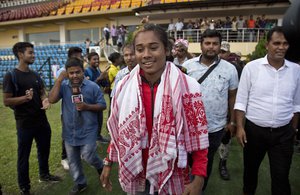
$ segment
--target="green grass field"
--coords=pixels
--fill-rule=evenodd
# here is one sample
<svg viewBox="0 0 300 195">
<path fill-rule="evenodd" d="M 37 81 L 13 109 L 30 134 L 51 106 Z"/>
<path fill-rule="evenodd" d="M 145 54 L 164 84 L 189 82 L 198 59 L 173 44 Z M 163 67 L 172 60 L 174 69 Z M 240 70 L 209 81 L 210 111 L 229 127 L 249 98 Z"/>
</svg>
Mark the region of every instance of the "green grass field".
<svg viewBox="0 0 300 195">
<path fill-rule="evenodd" d="M 39 195 L 63 195 L 67 194 L 74 184 L 68 172 L 63 170 L 62 166 L 60 165 L 61 155 L 61 136 L 60 113 L 60 103 L 53 105 L 51 109 L 46 112 L 52 129 L 51 150 L 49 161 L 50 166 L 50 170 L 52 174 L 60 175 L 64 180 L 55 184 L 38 183 L 38 169 L 36 149 L 35 144 L 33 144 L 30 159 L 30 173 L 32 192 Z M 4 107 L 2 99 L 2 92 L 0 92 L 0 164 L 0 182 L 3 188 L 4 194 L 18 194 L 17 175 L 16 169 L 17 157 L 17 147 L 15 122 L 12 110 L 6 107 Z M 242 150 L 240 146 L 239 147 L 234 139 L 232 144 L 228 166 L 231 176 L 231 181 L 224 181 L 220 179 L 217 168 L 218 164 L 218 156 L 216 155 L 213 172 L 207 188 L 206 195 L 237 195 L 242 194 Z M 88 182 L 88 189 L 81 194 L 88 195 L 104 194 L 117 195 L 124 194 L 122 191 L 118 182 L 117 171 L 117 166 L 115 165 L 112 173 L 113 191 L 109 193 L 105 192 L 99 185 L 97 173 L 95 169 L 83 163 Z M 266 157 L 261 166 L 259 176 L 259 183 L 257 191 L 257 195 L 266 195 L 270 194 L 270 178 L 268 160 Z M 292 188 L 292 194 L 300 194 L 300 179 L 299 175 L 300 171 L 300 154 L 294 154 L 292 166 L 290 173 L 290 180 Z M 101 157 L 105 157 L 107 145 L 100 144 L 99 147 L 99 153 Z M 104 124 L 103 135 L 108 134 Z M 107 118 L 107 112 L 105 112 L 105 121 Z"/>
</svg>

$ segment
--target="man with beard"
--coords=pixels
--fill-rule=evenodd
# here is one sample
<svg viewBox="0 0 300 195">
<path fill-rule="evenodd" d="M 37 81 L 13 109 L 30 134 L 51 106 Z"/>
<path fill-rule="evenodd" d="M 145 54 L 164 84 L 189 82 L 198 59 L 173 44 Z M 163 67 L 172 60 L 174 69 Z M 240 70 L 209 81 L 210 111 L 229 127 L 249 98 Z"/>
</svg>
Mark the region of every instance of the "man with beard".
<svg viewBox="0 0 300 195">
<path fill-rule="evenodd" d="M 18 160 L 17 164 L 18 180 L 19 187 L 21 191 L 21 194 L 30 194 L 29 162 L 29 158 L 31 150 L 33 139 L 35 139 L 38 155 L 40 182 L 46 181 L 47 182 L 58 182 L 60 178 L 49 173 L 49 167 L 48 162 L 50 150 L 51 129 L 46 116 L 45 110 L 49 108 L 49 102 L 45 92 L 45 87 L 38 73 L 33 71 L 29 67 L 29 65 L 34 63 L 34 47 L 31 43 L 25 42 L 18 42 L 13 47 L 13 52 L 19 62 L 17 68 L 7 73 L 5 76 L 3 84 L 3 101 L 5 106 L 11 107 L 14 111 L 16 122 L 18 145 Z"/>
<path fill-rule="evenodd" d="M 96 143 L 98 127 L 98 123 L 97 120 L 99 111 L 106 109 L 106 104 L 102 93 L 99 86 L 95 83 L 84 78 L 83 61 L 76 58 L 69 58 L 65 65 L 68 78 L 68 80 L 64 82 L 66 74 L 60 74 L 49 94 L 49 103 L 55 103 L 62 99 L 63 131 L 62 136 L 65 142 L 65 146 L 69 163 L 70 173 L 75 183 L 69 194 L 71 195 L 80 193 L 87 188 L 87 182 L 82 169 L 81 158 L 96 168 L 99 175 L 102 172 L 103 164 L 96 151 L 97 147 Z"/>
<path fill-rule="evenodd" d="M 245 195 L 255 194 L 258 180 L 258 171 L 261 163 L 266 153 L 268 153 L 271 177 L 271 189 L 272 195 L 291 195 L 291 189 L 289 179 L 289 173 L 292 160 L 294 139 L 295 137 L 300 108 L 300 67 L 298 64 L 285 60 L 285 55 L 289 47 L 289 45 L 281 27 L 275 27 L 268 32 L 266 45 L 267 53 L 265 57 L 249 62 L 245 67 L 241 76 L 235 106 L 237 126 L 236 136 L 238 141 L 243 148 L 244 160 L 244 180 L 243 191 Z"/>
<path fill-rule="evenodd" d="M 219 55 L 222 38 L 221 35 L 218 31 L 208 29 L 202 34 L 201 45 L 202 55 L 186 61 L 183 65 L 187 70 L 188 75 L 196 79 L 201 86 L 202 96 L 206 114 L 208 123 L 209 141 L 208 155 L 207 176 L 204 183 L 203 190 L 204 191 L 207 185 L 210 173 L 211 173 L 213 163 L 214 155 L 219 147 L 226 127 L 229 131 L 234 132 L 235 126 L 235 117 L 233 110 L 238 83 L 238 75 L 234 66 L 226 61 L 219 58 L 218 53 Z M 228 109 L 229 111 L 229 124 L 227 121 Z"/>
</svg>

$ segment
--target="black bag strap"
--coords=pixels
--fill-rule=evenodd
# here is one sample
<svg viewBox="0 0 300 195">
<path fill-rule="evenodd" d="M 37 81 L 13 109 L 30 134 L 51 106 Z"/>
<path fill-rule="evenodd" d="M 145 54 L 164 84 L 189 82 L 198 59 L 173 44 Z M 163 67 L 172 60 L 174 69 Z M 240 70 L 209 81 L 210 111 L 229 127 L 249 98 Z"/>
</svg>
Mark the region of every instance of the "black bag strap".
<svg viewBox="0 0 300 195">
<path fill-rule="evenodd" d="M 211 66 L 205 73 L 198 81 L 199 84 L 201 84 L 207 77 L 217 66 L 220 62 L 221 60 L 221 58 L 219 58 L 216 63 Z"/>
</svg>

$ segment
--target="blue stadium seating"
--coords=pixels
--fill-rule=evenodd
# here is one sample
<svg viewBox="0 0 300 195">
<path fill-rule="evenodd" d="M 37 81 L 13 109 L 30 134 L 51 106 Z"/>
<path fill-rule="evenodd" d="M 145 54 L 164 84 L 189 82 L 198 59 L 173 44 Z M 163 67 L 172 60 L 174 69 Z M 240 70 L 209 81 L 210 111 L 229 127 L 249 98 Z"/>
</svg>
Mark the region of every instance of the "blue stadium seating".
<svg viewBox="0 0 300 195">
<path fill-rule="evenodd" d="M 31 66 L 32 70 L 38 71 L 47 60 L 49 57 L 50 59 L 50 65 L 58 65 L 62 68 L 66 62 L 68 49 L 71 47 L 81 47 L 84 52 L 86 51 L 85 46 L 85 44 L 66 44 L 64 45 L 51 45 L 39 46 L 35 46 L 35 62 Z M 5 49 L 0 49 L 0 84 L 3 84 L 3 78 L 5 75 L 7 71 L 11 70 L 16 66 L 18 62 L 16 58 L 14 56 L 12 52 L 11 48 L 3 48 Z M 47 87 L 50 87 L 50 79 L 52 80 L 52 86 L 54 83 L 53 75 L 49 79 L 49 68 L 48 64 L 45 64 L 40 72 L 39 72 L 44 79 L 44 81 Z"/>
</svg>

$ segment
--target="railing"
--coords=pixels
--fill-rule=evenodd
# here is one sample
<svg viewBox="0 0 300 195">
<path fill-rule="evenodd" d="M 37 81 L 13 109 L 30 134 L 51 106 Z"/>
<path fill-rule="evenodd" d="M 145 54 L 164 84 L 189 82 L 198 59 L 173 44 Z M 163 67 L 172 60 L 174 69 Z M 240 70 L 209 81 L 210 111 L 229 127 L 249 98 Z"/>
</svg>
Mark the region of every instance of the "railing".
<svg viewBox="0 0 300 195">
<path fill-rule="evenodd" d="M 218 30 L 222 35 L 222 40 L 230 42 L 257 42 L 261 39 L 264 38 L 265 34 L 269 29 L 257 28 L 250 29 L 246 28 L 239 29 L 234 31 L 230 28 L 219 28 L 215 30 Z M 175 39 L 182 38 L 187 40 L 191 43 L 196 42 L 200 42 L 201 40 L 201 36 L 205 29 L 184 29 L 186 30 L 178 31 L 169 31 L 168 33 L 170 37 L 174 37 Z"/>
</svg>

